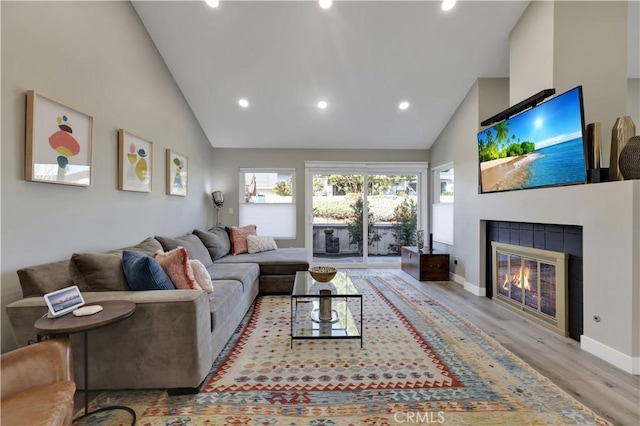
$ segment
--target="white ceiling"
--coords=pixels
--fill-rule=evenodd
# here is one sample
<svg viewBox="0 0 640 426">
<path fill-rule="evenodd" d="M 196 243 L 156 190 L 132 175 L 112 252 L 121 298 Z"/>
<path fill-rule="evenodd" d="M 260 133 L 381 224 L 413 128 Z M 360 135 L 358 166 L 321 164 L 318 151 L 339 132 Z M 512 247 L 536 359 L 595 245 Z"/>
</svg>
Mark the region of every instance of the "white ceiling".
<svg viewBox="0 0 640 426">
<path fill-rule="evenodd" d="M 508 77 L 508 35 L 527 6 L 529 1 L 460 1 L 451 12 L 442 12 L 439 1 L 335 1 L 331 9 L 322 11 L 316 1 L 222 1 L 219 8 L 211 9 L 202 1 L 144 1 L 133 3 L 137 12 L 212 145 L 216 147 L 252 148 L 370 148 L 423 149 L 431 146 L 477 77 Z M 248 109 L 239 108 L 237 101 L 246 97 L 251 103 Z M 412 103 L 408 110 L 400 111 L 397 107 L 402 99 Z M 315 104 L 322 98 L 330 104 L 326 110 L 319 110 Z"/>
</svg>

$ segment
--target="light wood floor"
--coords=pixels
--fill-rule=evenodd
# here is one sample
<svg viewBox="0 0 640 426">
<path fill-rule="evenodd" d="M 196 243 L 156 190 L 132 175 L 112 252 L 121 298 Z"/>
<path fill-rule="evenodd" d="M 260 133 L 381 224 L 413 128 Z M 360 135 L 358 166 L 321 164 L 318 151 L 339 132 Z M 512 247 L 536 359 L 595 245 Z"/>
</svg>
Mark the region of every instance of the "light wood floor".
<svg viewBox="0 0 640 426">
<path fill-rule="evenodd" d="M 632 426 L 640 425 L 640 376 L 633 376 L 582 350 L 578 342 L 561 336 L 524 318 L 484 297 L 478 297 L 464 290 L 463 287 L 453 282 L 420 282 L 400 270 L 392 270 L 400 274 L 408 281 L 417 286 L 491 336 L 512 352 L 576 399 L 615 425 Z M 75 409 L 80 410 L 83 406 L 83 399 L 81 391 L 75 398 Z M 98 394 L 91 392 L 91 398 Z"/>
<path fill-rule="evenodd" d="M 462 286 L 453 282 L 419 282 L 402 271 L 404 278 L 459 314 L 480 329 L 491 336 L 509 350 L 576 399 L 615 425 L 633 426 L 640 425 L 640 376 L 631 375 L 580 349 L 579 342 L 561 336 L 524 318 L 484 297 L 478 297 L 464 290 Z"/>
</svg>

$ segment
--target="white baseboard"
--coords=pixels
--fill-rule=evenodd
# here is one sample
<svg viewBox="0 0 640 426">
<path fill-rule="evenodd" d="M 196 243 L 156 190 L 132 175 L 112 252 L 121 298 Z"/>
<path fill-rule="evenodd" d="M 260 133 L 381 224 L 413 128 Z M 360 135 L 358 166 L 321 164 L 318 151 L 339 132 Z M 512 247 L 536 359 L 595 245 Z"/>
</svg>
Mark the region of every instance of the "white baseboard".
<svg viewBox="0 0 640 426">
<path fill-rule="evenodd" d="M 594 355 L 625 371 L 626 372 L 635 375 L 640 375 L 640 357 L 631 357 L 605 345 L 582 334 L 580 343 L 581 349 Z"/>
<path fill-rule="evenodd" d="M 476 286 L 466 281 L 465 278 L 450 271 L 450 280 L 455 282 L 463 286 L 466 291 L 468 291 L 477 296 L 484 297 L 486 296 L 486 289 Z"/>
<path fill-rule="evenodd" d="M 468 282 L 465 280 L 463 284 L 465 290 L 472 293 L 473 294 L 480 297 L 485 297 L 486 295 L 486 289 L 484 288 L 480 288 L 480 287 Z"/>
<path fill-rule="evenodd" d="M 456 282 L 457 284 L 464 285 L 465 279 L 464 281 L 464 277 L 458 275 L 452 272 L 450 272 L 450 280 Z"/>
</svg>

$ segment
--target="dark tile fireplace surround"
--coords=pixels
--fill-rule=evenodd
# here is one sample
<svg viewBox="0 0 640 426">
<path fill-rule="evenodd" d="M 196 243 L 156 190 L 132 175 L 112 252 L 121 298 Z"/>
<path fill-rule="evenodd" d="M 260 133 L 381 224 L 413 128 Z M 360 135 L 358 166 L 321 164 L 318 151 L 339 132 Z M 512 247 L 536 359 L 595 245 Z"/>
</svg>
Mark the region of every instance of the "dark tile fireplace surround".
<svg viewBox="0 0 640 426">
<path fill-rule="evenodd" d="M 568 268 L 568 320 L 569 334 L 572 339 L 579 341 L 583 331 L 583 240 L 582 226 L 496 221 L 486 221 L 486 294 L 490 299 L 493 295 L 492 280 L 492 241 L 565 253 L 569 253 Z"/>
</svg>

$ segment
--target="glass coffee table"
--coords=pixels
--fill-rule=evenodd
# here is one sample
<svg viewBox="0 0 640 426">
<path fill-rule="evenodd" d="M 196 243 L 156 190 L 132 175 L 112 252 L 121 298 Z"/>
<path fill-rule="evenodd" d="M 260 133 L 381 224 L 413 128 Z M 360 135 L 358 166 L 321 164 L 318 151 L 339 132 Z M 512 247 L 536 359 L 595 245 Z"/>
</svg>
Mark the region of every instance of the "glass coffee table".
<svg viewBox="0 0 640 426">
<path fill-rule="evenodd" d="M 296 273 L 291 298 L 291 348 L 296 339 L 359 339 L 362 348 L 363 307 L 362 296 L 347 274 L 343 272 L 338 272 L 331 282 L 325 283 L 315 281 L 308 271 L 300 271 Z"/>
</svg>

